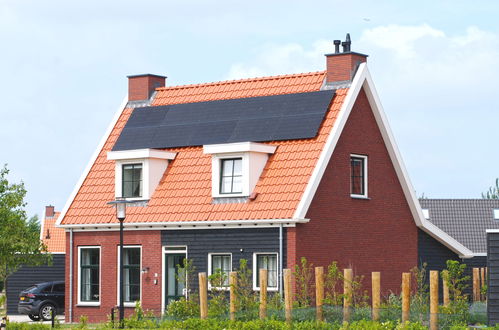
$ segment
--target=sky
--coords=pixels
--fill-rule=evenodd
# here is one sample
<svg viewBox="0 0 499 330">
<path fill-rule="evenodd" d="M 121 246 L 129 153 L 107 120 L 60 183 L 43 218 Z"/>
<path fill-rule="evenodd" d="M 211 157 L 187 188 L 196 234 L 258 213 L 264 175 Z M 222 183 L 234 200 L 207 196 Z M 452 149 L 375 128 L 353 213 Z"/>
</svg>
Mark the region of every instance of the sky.
<svg viewBox="0 0 499 330">
<path fill-rule="evenodd" d="M 242 1 L 228 0 L 136 1 L 128 0 L 104 1 L 0 0 L 0 164 L 8 164 L 10 182 L 24 181 L 27 191 L 27 211 L 30 216 L 41 213 L 45 205 L 55 205 L 57 211 L 64 206 L 127 91 L 127 75 L 146 73 L 167 75 L 167 85 L 200 83 L 257 76 L 325 70 L 324 54 L 333 52 L 333 39 L 344 39 L 347 32 L 351 34 L 353 51 L 369 54 L 368 65 L 417 196 L 432 198 L 480 198 L 499 175 L 498 129 L 499 117 L 499 1 L 293 1 Z"/>
</svg>

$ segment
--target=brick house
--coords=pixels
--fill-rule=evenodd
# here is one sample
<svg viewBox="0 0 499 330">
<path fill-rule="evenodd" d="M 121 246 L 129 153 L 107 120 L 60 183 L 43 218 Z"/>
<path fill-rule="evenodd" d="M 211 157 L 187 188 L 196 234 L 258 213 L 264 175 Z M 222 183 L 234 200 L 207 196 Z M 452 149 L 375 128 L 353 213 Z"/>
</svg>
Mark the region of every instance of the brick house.
<svg viewBox="0 0 499 330">
<path fill-rule="evenodd" d="M 370 279 L 370 271 L 382 271 L 382 292 L 399 291 L 401 274 L 419 263 L 418 242 L 422 234 L 462 257 L 470 257 L 470 251 L 424 218 L 383 111 L 366 63 L 367 55 L 351 52 L 349 37 L 339 52 L 340 41 L 335 41 L 335 52 L 326 56 L 326 70 L 317 72 L 169 87 L 165 85 L 165 77 L 148 74 L 129 77 L 129 91 L 61 214 L 58 225 L 66 230 L 68 256 L 66 260 L 66 321 L 74 321 L 84 314 L 92 321 L 103 320 L 117 302 L 119 226 L 114 209 L 106 203 L 118 197 L 142 200 L 138 206 L 128 207 L 125 223 L 125 290 L 127 306 L 133 306 L 133 301 L 140 300 L 143 307 L 161 313 L 170 301 L 181 296 L 185 288 L 175 279 L 176 266 L 186 257 L 193 260 L 196 270 L 211 273 L 215 268 L 227 272 L 238 267 L 240 259 L 246 259 L 253 270 L 253 287 L 258 290 L 257 270 L 265 267 L 269 272 L 269 290 L 281 291 L 282 268 L 293 268 L 302 256 L 317 266 L 337 261 L 340 267 L 353 267 L 356 273 Z"/>
</svg>

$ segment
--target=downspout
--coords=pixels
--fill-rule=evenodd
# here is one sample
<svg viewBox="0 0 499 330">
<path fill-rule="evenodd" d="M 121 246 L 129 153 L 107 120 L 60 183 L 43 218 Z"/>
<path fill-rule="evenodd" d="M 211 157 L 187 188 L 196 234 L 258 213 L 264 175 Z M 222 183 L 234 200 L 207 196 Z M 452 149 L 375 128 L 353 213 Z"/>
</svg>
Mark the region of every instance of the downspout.
<svg viewBox="0 0 499 330">
<path fill-rule="evenodd" d="M 74 229 L 70 228 L 70 247 L 69 256 L 70 260 L 69 261 L 69 323 L 73 322 L 73 292 L 73 230 Z"/>
<path fill-rule="evenodd" d="M 279 227 L 279 264 L 280 262 L 279 271 L 279 293 L 282 300 L 283 292 L 283 224 L 281 223 Z"/>
</svg>

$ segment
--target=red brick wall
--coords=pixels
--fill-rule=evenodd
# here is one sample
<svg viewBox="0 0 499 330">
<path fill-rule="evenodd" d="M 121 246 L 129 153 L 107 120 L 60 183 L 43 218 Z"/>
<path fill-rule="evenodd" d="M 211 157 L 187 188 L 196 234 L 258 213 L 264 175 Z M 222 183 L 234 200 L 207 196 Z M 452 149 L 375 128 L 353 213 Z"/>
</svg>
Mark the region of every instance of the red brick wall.
<svg viewBox="0 0 499 330">
<path fill-rule="evenodd" d="M 326 66 L 327 70 L 326 79 L 327 82 L 348 81 L 353 79 L 354 71 L 359 63 L 366 62 L 366 56 L 361 55 L 353 53 L 326 55 Z"/>
<path fill-rule="evenodd" d="M 382 292 L 386 294 L 390 290 L 397 292 L 401 289 L 401 273 L 417 265 L 417 229 L 377 125 L 366 96 L 362 89 L 355 104 L 309 209 L 306 217 L 310 219 L 309 223 L 298 225 L 296 229 L 296 253 L 294 261 L 292 253 L 288 252 L 288 266 L 303 256 L 317 266 L 326 266 L 332 261 L 337 261 L 342 268 L 353 267 L 355 274 L 365 276 L 364 283 L 367 289 L 371 286 L 371 271 L 381 271 Z M 350 198 L 350 157 L 351 153 L 368 155 L 368 200 Z M 293 245 L 288 236 L 288 248 Z"/>
<path fill-rule="evenodd" d="M 110 312 L 111 308 L 117 305 L 117 275 L 119 236 L 119 231 L 103 231 L 99 232 L 74 232 L 73 237 L 73 322 L 79 322 L 80 316 L 84 315 L 88 317 L 89 322 L 105 321 Z M 159 313 L 161 309 L 161 294 L 162 260 L 161 231 L 124 231 L 124 245 L 142 245 L 142 267 L 150 267 L 149 273 L 142 274 L 142 306 L 144 310 L 154 310 Z M 78 282 L 78 246 L 101 246 L 101 286 L 100 290 L 101 300 L 99 307 L 77 306 Z M 70 241 L 68 232 L 66 242 L 67 247 L 66 270 L 66 321 L 69 321 L 69 261 Z M 133 308 L 126 308 L 125 316 L 133 312 Z M 157 272 L 157 284 L 153 283 Z"/>
<path fill-rule="evenodd" d="M 129 101 L 142 100 L 147 100 L 154 91 L 156 87 L 165 87 L 165 77 L 158 76 L 152 75 L 140 75 L 138 76 L 129 76 L 129 90 L 128 95 Z"/>
</svg>

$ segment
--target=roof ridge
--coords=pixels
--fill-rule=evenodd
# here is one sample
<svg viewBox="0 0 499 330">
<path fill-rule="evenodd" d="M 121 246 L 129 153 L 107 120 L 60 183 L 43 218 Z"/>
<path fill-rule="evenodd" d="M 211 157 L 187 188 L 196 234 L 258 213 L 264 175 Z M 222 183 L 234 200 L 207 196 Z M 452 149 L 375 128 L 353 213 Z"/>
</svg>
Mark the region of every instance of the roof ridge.
<svg viewBox="0 0 499 330">
<path fill-rule="evenodd" d="M 302 76 L 306 76 L 323 75 L 327 71 L 323 70 L 321 71 L 310 72 L 289 74 L 270 76 L 257 77 L 237 79 L 231 80 L 226 80 L 204 83 L 167 86 L 156 88 L 157 91 L 172 90 L 177 89 L 192 88 L 219 85 L 234 84 L 247 82 L 254 81 L 259 81 L 279 79 L 292 78 Z"/>
</svg>

